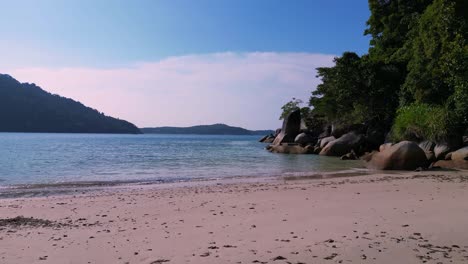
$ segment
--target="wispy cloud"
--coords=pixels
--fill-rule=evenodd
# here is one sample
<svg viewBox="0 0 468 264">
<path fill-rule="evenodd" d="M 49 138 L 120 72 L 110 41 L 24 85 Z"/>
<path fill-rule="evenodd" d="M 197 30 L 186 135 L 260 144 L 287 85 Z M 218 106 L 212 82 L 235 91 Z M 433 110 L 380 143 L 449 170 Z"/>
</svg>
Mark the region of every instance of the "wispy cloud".
<svg viewBox="0 0 468 264">
<path fill-rule="evenodd" d="M 319 82 L 314 68 L 333 65 L 333 55 L 304 53 L 291 53 L 259 52 L 241 53 L 226 52 L 220 53 L 171 57 L 159 61 L 137 63 L 125 67 L 105 69 L 95 68 L 28 68 L 0 69 L 3 73 L 8 73 L 22 82 L 33 82 L 50 92 L 70 97 L 107 114 L 131 121 L 140 126 L 159 126 L 163 125 L 184 126 L 199 124 L 224 123 L 255 129 L 274 128 L 280 125 L 278 118 L 282 104 L 294 97 L 306 100 Z"/>
</svg>

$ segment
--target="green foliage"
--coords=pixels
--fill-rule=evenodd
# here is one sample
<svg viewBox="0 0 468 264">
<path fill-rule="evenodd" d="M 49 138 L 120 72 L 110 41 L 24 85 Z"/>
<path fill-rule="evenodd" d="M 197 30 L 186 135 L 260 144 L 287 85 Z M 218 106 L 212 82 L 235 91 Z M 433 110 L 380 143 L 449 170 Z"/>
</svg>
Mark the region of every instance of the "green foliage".
<svg viewBox="0 0 468 264">
<path fill-rule="evenodd" d="M 369 6 L 371 14 L 367 22 L 367 28 L 364 33 L 371 36 L 369 54 L 373 60 L 388 63 L 405 64 L 408 59 L 405 55 L 407 55 L 404 51 L 406 42 L 411 38 L 409 35 L 410 30 L 417 21 L 420 15 L 433 0 L 369 0 Z"/>
<path fill-rule="evenodd" d="M 408 66 L 408 74 L 403 89 L 403 104 L 407 104 L 413 101 L 423 103 L 444 104 L 455 91 L 457 85 L 463 85 L 467 80 L 467 68 L 468 48 L 466 40 L 467 27 L 466 22 L 466 12 L 459 14 L 463 1 L 443 0 L 435 0 L 426 10 L 421 16 L 417 24 L 412 30 L 412 37 L 410 47 L 408 51 L 410 59 Z"/>
<path fill-rule="evenodd" d="M 347 125 L 359 123 L 366 123 L 381 127 L 387 127 L 393 118 L 398 102 L 398 89 L 403 80 L 403 75 L 398 67 L 380 62 L 371 61 L 368 56 L 359 57 L 356 53 L 346 52 L 343 56 L 335 59 L 335 66 L 328 68 L 318 68 L 318 77 L 322 79 L 322 84 L 318 85 L 317 90 L 312 93 L 309 103 L 314 108 L 312 113 L 324 117 L 326 121 L 338 125 Z"/>
<path fill-rule="evenodd" d="M 335 66 L 327 68 L 317 68 L 318 76 L 323 81 L 312 94 L 309 103 L 313 108 L 312 113 L 323 118 L 326 122 L 338 125 L 347 125 L 355 123 L 364 123 L 382 128 L 389 129 L 393 123 L 394 136 L 398 139 L 412 137 L 416 139 L 432 139 L 457 136 L 468 127 L 468 0 L 369 0 L 371 15 L 367 23 L 366 34 L 371 36 L 369 54 L 361 57 L 349 51 L 335 59 Z"/>
<path fill-rule="evenodd" d="M 402 140 L 422 140 L 424 139 L 436 141 L 447 137 L 450 132 L 449 129 L 450 125 L 448 121 L 448 112 L 446 108 L 441 106 L 433 106 L 426 104 L 415 103 L 408 106 L 401 107 L 397 112 L 397 115 L 392 130 L 392 138 L 397 141 Z"/>
<path fill-rule="evenodd" d="M 281 107 L 282 111 L 282 114 L 281 114 L 279 119 L 282 120 L 288 116 L 289 114 L 290 113 L 301 108 L 300 105 L 303 104 L 303 101 L 299 99 L 293 98 L 292 99 L 292 100 L 288 102 L 284 105 Z"/>
</svg>

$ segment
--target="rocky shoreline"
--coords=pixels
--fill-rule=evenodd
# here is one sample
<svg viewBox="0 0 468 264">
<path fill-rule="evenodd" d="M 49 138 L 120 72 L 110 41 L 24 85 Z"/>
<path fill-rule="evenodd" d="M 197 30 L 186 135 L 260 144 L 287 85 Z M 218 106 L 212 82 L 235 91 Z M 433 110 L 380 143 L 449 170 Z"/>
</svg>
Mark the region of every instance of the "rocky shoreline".
<svg viewBox="0 0 468 264">
<path fill-rule="evenodd" d="M 292 112 L 284 119 L 282 128 L 271 134 L 261 138 L 260 142 L 270 144 L 265 148 L 272 153 L 297 154 L 314 154 L 326 156 L 336 156 L 343 160 L 356 159 L 362 159 L 368 168 L 382 170 L 412 170 L 438 167 L 454 169 L 468 169 L 468 137 L 452 138 L 441 142 L 423 141 L 412 141 L 390 142 L 388 132 L 370 127 L 363 124 L 355 124 L 337 129 L 330 124 L 321 130 L 309 130 L 303 124 L 300 109 Z"/>
</svg>

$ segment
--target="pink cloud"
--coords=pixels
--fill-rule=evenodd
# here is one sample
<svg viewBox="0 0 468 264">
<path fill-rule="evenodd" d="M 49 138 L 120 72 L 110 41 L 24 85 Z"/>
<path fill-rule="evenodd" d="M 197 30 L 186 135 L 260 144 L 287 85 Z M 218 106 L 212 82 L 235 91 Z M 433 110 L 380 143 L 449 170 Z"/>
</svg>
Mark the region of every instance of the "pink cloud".
<svg viewBox="0 0 468 264">
<path fill-rule="evenodd" d="M 238 53 L 226 52 L 210 54 L 172 57 L 158 61 L 137 63 L 126 67 L 108 69 L 90 68 L 27 68 L 3 69 L 2 72 L 10 74 L 21 82 L 33 82 L 50 92 L 72 98 L 112 116 L 128 120 L 141 127 L 169 125 L 174 126 L 186 126 L 198 124 L 225 123 L 254 129 L 274 128 L 280 126 L 278 118 L 282 104 L 294 97 L 302 99 L 306 101 L 319 82 L 314 68 L 333 65 L 333 55 L 302 53 L 284 53 L 266 52 Z"/>
</svg>

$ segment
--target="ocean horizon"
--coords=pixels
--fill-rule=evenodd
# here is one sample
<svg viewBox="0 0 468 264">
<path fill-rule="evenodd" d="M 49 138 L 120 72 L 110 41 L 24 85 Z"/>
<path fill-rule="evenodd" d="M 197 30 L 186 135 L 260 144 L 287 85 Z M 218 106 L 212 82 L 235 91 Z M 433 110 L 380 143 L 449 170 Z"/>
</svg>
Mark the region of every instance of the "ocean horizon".
<svg viewBox="0 0 468 264">
<path fill-rule="evenodd" d="M 61 185 L 70 183 L 87 185 L 109 183 L 158 183 L 250 177 L 293 176 L 313 173 L 339 171 L 361 168 L 359 161 L 344 161 L 336 162 L 337 158 L 325 157 L 314 155 L 287 155 L 275 154 L 265 151 L 265 144 L 258 142 L 259 136 L 241 135 L 160 135 L 150 134 L 136 135 L 114 134 L 22 133 L 0 133 L 0 187 L 8 187 L 22 185 Z"/>
</svg>

